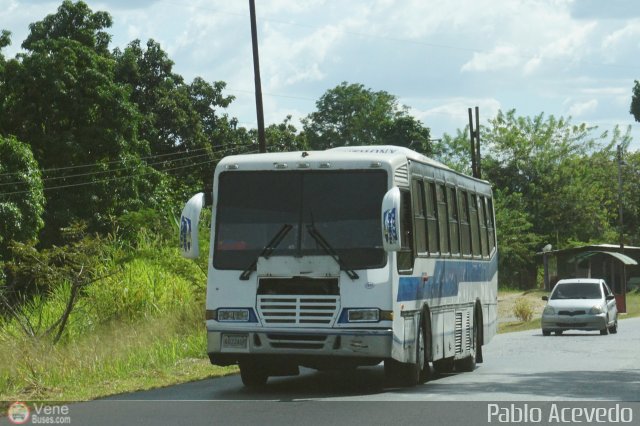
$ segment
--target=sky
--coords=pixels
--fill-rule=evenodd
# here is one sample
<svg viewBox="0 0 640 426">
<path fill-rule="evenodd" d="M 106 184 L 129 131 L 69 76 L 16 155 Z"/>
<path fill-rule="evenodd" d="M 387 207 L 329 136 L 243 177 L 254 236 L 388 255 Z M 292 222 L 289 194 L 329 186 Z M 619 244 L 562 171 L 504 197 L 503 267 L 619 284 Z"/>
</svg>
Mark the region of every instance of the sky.
<svg viewBox="0 0 640 426">
<path fill-rule="evenodd" d="M 396 96 L 431 132 L 432 139 L 454 133 L 468 124 L 467 107 L 479 106 L 482 125 L 500 111 L 515 109 L 518 115 L 531 116 L 540 114 L 572 117 L 572 122 L 598 126 L 597 133 L 631 125 L 632 149 L 640 150 L 640 123 L 635 122 L 629 112 L 633 82 L 640 79 L 640 0 L 256 0 L 262 89 L 266 124 L 280 123 L 290 114 L 299 130 L 299 120 L 315 110 L 315 103 L 325 92 L 343 82 L 359 83 L 374 91 L 384 90 Z M 106 10 L 113 16 L 111 48 L 124 47 L 134 39 L 158 41 L 174 62 L 174 70 L 189 81 L 198 76 L 208 81 L 226 81 L 226 93 L 236 98 L 226 112 L 246 127 L 257 128 L 248 0 L 87 0 L 93 11 Z M 34 0 L 0 0 L 0 28 L 12 31 L 12 44 L 4 52 L 6 57 L 14 57 L 28 33 L 28 25 L 54 12 L 62 1 Z"/>
</svg>

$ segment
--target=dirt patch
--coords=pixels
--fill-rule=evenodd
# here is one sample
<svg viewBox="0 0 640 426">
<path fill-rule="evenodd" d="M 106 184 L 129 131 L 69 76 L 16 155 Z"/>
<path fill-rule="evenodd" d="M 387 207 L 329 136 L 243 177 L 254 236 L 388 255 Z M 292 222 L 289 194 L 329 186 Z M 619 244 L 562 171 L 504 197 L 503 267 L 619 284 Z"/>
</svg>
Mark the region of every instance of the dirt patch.
<svg viewBox="0 0 640 426">
<path fill-rule="evenodd" d="M 520 321 L 514 314 L 514 307 L 518 299 L 523 298 L 529 302 L 533 309 L 533 318 L 540 318 L 546 302 L 541 299 L 542 296 L 548 294 L 545 292 L 535 290 L 537 291 L 517 292 L 498 292 L 498 323 L 515 322 Z"/>
</svg>

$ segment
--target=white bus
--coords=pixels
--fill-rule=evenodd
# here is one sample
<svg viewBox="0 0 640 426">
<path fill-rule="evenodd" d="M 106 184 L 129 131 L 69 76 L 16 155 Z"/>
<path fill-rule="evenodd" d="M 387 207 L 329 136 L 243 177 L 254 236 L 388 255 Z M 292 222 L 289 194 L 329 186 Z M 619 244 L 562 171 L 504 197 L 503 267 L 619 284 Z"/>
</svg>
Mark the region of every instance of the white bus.
<svg viewBox="0 0 640 426">
<path fill-rule="evenodd" d="M 242 381 L 247 386 L 264 385 L 269 376 L 298 374 L 299 365 L 317 369 L 350 368 L 384 362 L 385 373 L 394 383 L 409 386 L 426 381 L 430 373 L 430 362 L 438 372 L 472 371 L 482 359 L 482 348 L 496 332 L 497 296 L 497 252 L 492 195 L 490 183 L 461 174 L 410 149 L 391 146 L 340 147 L 323 151 L 239 155 L 223 158 L 215 168 L 206 304 L 207 351 L 213 365 L 239 364 Z M 205 196 L 197 194 L 187 204 L 182 212 L 180 242 L 185 257 L 198 257 L 198 220 Z"/>
</svg>

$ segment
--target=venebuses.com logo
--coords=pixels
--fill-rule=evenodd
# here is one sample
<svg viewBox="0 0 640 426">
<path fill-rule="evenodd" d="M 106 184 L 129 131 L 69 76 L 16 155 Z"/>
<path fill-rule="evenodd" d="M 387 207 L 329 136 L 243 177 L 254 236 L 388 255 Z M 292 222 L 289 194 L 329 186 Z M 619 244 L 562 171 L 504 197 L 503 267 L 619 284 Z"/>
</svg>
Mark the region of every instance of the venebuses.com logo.
<svg viewBox="0 0 640 426">
<path fill-rule="evenodd" d="M 9 421 L 14 424 L 25 424 L 29 419 L 30 414 L 30 410 L 26 403 L 18 401 L 10 405 L 7 413 Z"/>
</svg>

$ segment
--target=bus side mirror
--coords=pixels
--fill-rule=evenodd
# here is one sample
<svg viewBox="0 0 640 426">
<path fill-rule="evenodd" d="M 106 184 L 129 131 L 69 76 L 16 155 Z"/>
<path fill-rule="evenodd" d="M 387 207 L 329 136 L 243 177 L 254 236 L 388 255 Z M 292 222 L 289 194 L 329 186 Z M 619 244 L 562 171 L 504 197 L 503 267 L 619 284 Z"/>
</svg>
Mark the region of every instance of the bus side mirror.
<svg viewBox="0 0 640 426">
<path fill-rule="evenodd" d="M 384 250 L 388 252 L 399 251 L 401 248 L 400 233 L 401 201 L 400 190 L 396 186 L 388 191 L 383 198 L 381 211 L 383 244 Z"/>
<path fill-rule="evenodd" d="M 204 193 L 198 193 L 191 198 L 186 204 L 182 212 L 180 220 L 180 231 L 179 240 L 181 252 L 183 257 L 191 259 L 195 259 L 199 257 L 199 220 L 201 211 L 204 204 Z"/>
<path fill-rule="evenodd" d="M 544 301 L 548 301 L 549 300 L 548 296 L 542 296 L 542 300 Z"/>
</svg>

